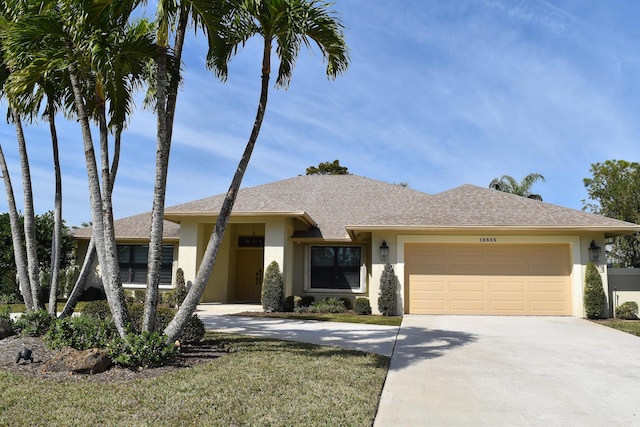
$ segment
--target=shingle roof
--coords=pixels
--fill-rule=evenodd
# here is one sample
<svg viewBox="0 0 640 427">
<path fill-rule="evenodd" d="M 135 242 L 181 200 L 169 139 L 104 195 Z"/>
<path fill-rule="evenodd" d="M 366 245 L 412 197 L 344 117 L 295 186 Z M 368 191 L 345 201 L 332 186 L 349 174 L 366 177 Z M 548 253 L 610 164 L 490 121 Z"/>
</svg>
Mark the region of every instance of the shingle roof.
<svg viewBox="0 0 640 427">
<path fill-rule="evenodd" d="M 349 240 L 349 231 L 356 230 L 391 229 L 420 229 L 425 230 L 460 229 L 573 230 L 603 231 L 609 236 L 640 230 L 637 225 L 472 185 L 465 185 L 435 195 L 431 195 L 404 187 L 354 175 L 305 175 L 254 187 L 240 189 L 232 215 L 260 216 L 271 215 L 296 217 L 309 224 L 310 232 L 296 237 L 313 237 L 328 240 Z M 217 216 L 225 194 L 215 196 L 165 208 L 165 223 L 165 237 L 177 238 L 179 234 L 179 222 L 185 217 Z M 148 238 L 150 214 L 146 213 L 116 221 L 116 232 L 119 238 Z"/>
<path fill-rule="evenodd" d="M 114 225 L 117 238 L 124 240 L 148 240 L 150 235 L 151 215 L 149 212 L 125 218 L 114 221 Z M 166 220 L 164 222 L 163 235 L 165 240 L 178 240 L 180 232 L 180 225 Z M 89 239 L 92 234 L 92 227 L 86 227 L 73 231 L 73 237 L 80 239 Z"/>
</svg>

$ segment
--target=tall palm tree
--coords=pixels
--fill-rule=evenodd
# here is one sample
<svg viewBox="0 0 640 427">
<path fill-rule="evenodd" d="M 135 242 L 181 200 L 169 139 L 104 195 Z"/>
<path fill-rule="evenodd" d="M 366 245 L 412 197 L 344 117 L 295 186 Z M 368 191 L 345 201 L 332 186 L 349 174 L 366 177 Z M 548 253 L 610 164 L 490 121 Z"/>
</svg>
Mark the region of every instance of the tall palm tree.
<svg viewBox="0 0 640 427">
<path fill-rule="evenodd" d="M 121 336 L 125 336 L 126 310 L 118 265 L 111 196 L 114 178 L 111 173 L 108 140 L 109 126 L 106 109 L 109 104 L 109 116 L 115 124 L 117 140 L 130 106 L 130 100 L 137 81 L 134 76 L 138 75 L 155 53 L 149 24 L 144 21 L 129 23 L 132 12 L 140 2 L 132 0 L 128 2 L 107 0 L 77 1 L 70 0 L 65 2 L 45 1 L 38 2 L 39 13 L 20 22 L 11 35 L 13 43 L 12 53 L 21 66 L 17 72 L 12 74 L 14 90 L 19 91 L 51 72 L 66 70 L 73 98 L 74 112 L 80 124 L 84 143 L 93 227 L 93 237 L 100 266 L 105 290 L 116 326 Z M 99 125 L 99 143 L 100 155 L 96 156 L 89 121 L 94 119 Z M 20 52 L 28 52 L 26 58 Z"/>
<path fill-rule="evenodd" d="M 499 178 L 494 178 L 489 185 L 490 188 L 505 192 L 540 201 L 542 201 L 542 197 L 538 194 L 531 193 L 532 186 L 538 181 L 544 182 L 544 177 L 538 173 L 532 173 L 525 176 L 519 183 L 513 176 L 505 175 Z"/>
<path fill-rule="evenodd" d="M 271 68 L 271 56 L 275 43 L 275 52 L 280 62 L 275 86 L 286 88 L 290 82 L 295 61 L 302 45 L 310 47 L 313 42 L 320 50 L 327 63 L 326 73 L 329 78 L 334 78 L 346 71 L 349 61 L 348 49 L 344 39 L 342 22 L 333 11 L 328 10 L 328 4 L 314 0 L 229 0 L 232 7 L 226 21 L 230 24 L 216 33 L 209 32 L 208 64 L 222 80 L 226 79 L 228 71 L 227 65 L 233 54 L 253 36 L 257 35 L 263 38 L 261 91 L 255 121 L 248 141 L 229 188 L 219 214 L 193 285 L 175 317 L 164 331 L 170 342 L 174 340 L 193 313 L 202 295 L 213 268 L 231 213 L 235 200 L 259 133 L 266 109 Z"/>
</svg>

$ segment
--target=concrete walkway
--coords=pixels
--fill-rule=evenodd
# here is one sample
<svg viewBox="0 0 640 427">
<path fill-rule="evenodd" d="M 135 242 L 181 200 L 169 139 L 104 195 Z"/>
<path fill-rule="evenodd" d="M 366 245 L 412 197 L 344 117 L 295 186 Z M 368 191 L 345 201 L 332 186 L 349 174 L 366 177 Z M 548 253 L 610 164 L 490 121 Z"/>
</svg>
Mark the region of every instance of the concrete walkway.
<svg viewBox="0 0 640 427">
<path fill-rule="evenodd" d="M 224 316 L 224 314 L 233 314 L 248 311 L 262 311 L 262 305 L 222 304 L 200 304 L 196 313 L 203 322 L 207 330 L 241 334 L 317 344 L 335 346 L 343 348 L 391 356 L 399 327 L 348 323 L 328 322 L 234 316 Z"/>
<path fill-rule="evenodd" d="M 375 427 L 402 426 L 627 426 L 640 424 L 640 338 L 581 319 L 570 317 L 420 316 L 406 315 L 400 330 L 375 421 Z"/>
</svg>

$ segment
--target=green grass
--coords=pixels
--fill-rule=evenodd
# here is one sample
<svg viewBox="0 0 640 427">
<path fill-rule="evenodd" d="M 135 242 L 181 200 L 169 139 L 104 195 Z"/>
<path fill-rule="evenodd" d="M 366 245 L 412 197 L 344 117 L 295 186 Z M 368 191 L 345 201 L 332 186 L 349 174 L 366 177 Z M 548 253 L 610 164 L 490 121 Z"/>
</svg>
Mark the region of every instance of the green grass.
<svg viewBox="0 0 640 427">
<path fill-rule="evenodd" d="M 23 303 L 19 304 L 0 304 L 0 314 L 9 306 L 9 312 L 14 313 L 22 313 L 26 311 L 26 307 Z M 87 302 L 83 301 L 79 301 L 76 306 L 75 311 L 81 311 L 84 306 Z M 60 311 L 64 308 L 65 302 L 57 302 L 57 310 Z M 48 309 L 49 304 L 48 303 L 44 305 Z"/>
<path fill-rule="evenodd" d="M 243 312 L 232 315 L 237 316 L 250 316 L 276 318 L 296 320 L 310 320 L 336 322 L 367 324 L 373 324 L 387 326 L 400 326 L 402 320 L 401 316 L 362 315 L 346 312 L 348 313 L 294 313 L 278 312 L 274 313 L 252 312 Z"/>
<path fill-rule="evenodd" d="M 345 426 L 372 426 L 389 362 L 389 357 L 314 345 L 234 335 L 208 333 L 208 337 L 222 341 L 230 350 L 228 354 L 198 367 L 180 370 L 152 379 L 115 383 L 72 382 L 60 383 L 19 376 L 0 370 L 0 425 L 24 426 L 39 425 L 70 425 L 186 426 L 190 425 L 225 426 L 276 426 L 293 425 L 316 426 L 338 425 Z"/>
<path fill-rule="evenodd" d="M 595 321 L 598 323 L 633 335 L 640 336 L 640 321 L 636 320 L 628 320 L 610 319 L 605 320 L 601 320 Z"/>
</svg>

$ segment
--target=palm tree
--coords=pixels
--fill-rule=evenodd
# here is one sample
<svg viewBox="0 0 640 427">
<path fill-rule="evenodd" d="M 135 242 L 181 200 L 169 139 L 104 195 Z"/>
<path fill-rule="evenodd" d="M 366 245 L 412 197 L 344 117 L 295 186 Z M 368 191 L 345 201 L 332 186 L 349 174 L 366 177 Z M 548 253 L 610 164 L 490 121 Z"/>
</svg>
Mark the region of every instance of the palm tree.
<svg viewBox="0 0 640 427">
<path fill-rule="evenodd" d="M 220 79 L 226 79 L 228 70 L 227 65 L 232 55 L 254 35 L 263 37 L 262 78 L 260 98 L 252 131 L 225 198 L 209 241 L 193 285 L 175 317 L 164 331 L 171 343 L 189 319 L 201 297 L 214 265 L 231 213 L 243 177 L 259 134 L 266 109 L 271 68 L 271 57 L 274 43 L 276 54 L 280 62 L 275 86 L 286 88 L 290 82 L 295 61 L 302 44 L 310 48 L 312 42 L 320 49 L 327 64 L 326 73 L 329 78 L 334 78 L 346 71 L 349 61 L 348 49 L 344 40 L 342 23 L 334 12 L 327 10 L 328 4 L 314 0 L 233 0 L 229 2 L 233 7 L 229 12 L 227 21 L 229 25 L 216 33 L 209 32 L 208 64 Z"/>
<path fill-rule="evenodd" d="M 129 111 L 131 97 L 137 83 L 137 77 L 155 53 L 149 25 L 145 20 L 129 24 L 131 13 L 141 1 L 119 2 L 107 0 L 88 1 L 41 1 L 37 15 L 27 17 L 17 25 L 11 35 L 13 59 L 21 65 L 13 75 L 13 89 L 19 92 L 48 74 L 60 70 L 66 70 L 75 113 L 80 124 L 84 143 L 93 227 L 93 235 L 106 295 L 120 335 L 125 336 L 126 310 L 118 265 L 111 197 L 114 179 L 109 158 L 108 138 L 110 125 L 107 120 L 106 106 L 110 105 L 109 116 L 118 141 L 124 120 Z M 90 126 L 90 119 L 98 122 L 100 157 L 96 156 Z"/>
<path fill-rule="evenodd" d="M 513 177 L 508 175 L 504 175 L 500 178 L 494 178 L 489 185 L 489 188 L 521 196 L 540 201 L 542 201 L 542 197 L 540 195 L 531 193 L 531 187 L 538 181 L 544 182 L 544 177 L 538 173 L 531 173 L 526 176 L 519 182 Z"/>
</svg>

